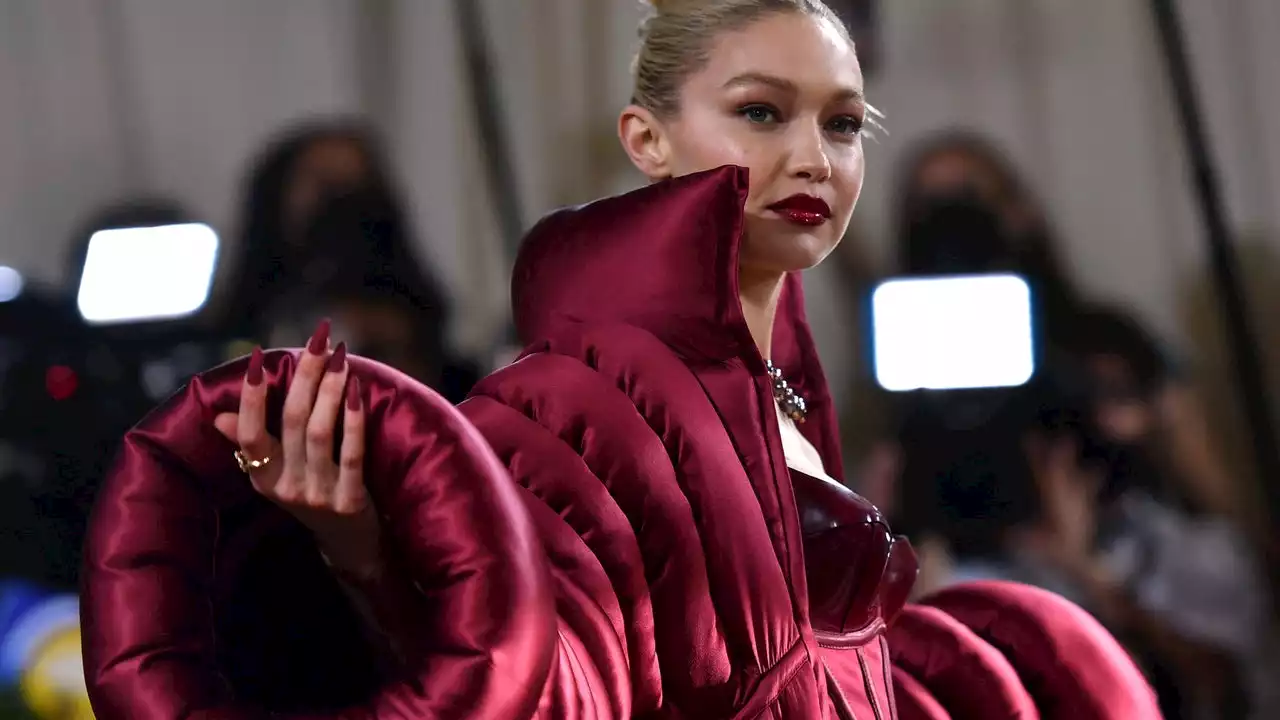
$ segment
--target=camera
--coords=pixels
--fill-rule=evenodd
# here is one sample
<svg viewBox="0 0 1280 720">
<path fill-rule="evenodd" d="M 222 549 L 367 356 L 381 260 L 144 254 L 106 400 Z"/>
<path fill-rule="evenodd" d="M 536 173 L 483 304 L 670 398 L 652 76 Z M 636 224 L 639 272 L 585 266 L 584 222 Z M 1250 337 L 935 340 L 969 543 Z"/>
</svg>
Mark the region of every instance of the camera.
<svg viewBox="0 0 1280 720">
<path fill-rule="evenodd" d="M 226 344 L 200 331 L 191 321 L 207 298 L 217 251 L 217 236 L 206 226 L 163 217 L 148 223 L 147 218 L 99 224 L 75 259 L 80 265 L 78 289 L 72 294 L 22 283 L 0 307 L 0 525 L 8 531 L 0 537 L 0 577 L 19 577 L 54 587 L 73 588 L 77 582 L 82 534 L 99 482 L 114 459 L 122 435 L 157 403 L 181 387 L 194 374 L 225 359 Z"/>
</svg>

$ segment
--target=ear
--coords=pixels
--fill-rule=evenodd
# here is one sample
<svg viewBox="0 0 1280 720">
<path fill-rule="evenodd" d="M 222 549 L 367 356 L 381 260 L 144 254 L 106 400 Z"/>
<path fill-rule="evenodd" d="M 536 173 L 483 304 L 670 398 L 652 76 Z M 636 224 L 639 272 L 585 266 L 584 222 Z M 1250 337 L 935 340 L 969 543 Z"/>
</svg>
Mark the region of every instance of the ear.
<svg viewBox="0 0 1280 720">
<path fill-rule="evenodd" d="M 619 118 L 618 128 L 619 138 L 624 149 L 634 166 L 651 180 L 667 179 L 673 175 L 671 167 L 671 150 L 664 126 L 650 111 L 642 107 L 632 104 L 625 107 Z"/>
</svg>

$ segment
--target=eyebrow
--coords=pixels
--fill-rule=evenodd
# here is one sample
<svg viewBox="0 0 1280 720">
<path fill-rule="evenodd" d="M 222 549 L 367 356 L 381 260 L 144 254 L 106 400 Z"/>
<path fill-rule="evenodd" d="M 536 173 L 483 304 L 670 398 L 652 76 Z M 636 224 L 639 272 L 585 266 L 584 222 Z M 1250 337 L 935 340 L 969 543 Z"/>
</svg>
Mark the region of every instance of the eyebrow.
<svg viewBox="0 0 1280 720">
<path fill-rule="evenodd" d="M 758 72 L 748 72 L 736 76 L 725 83 L 723 87 L 727 89 L 744 86 L 755 85 L 766 85 L 791 94 L 799 94 L 799 87 L 790 80 Z M 852 100 L 861 103 L 865 103 L 865 98 L 862 90 L 851 88 L 844 88 L 837 95 L 840 101 Z"/>
</svg>

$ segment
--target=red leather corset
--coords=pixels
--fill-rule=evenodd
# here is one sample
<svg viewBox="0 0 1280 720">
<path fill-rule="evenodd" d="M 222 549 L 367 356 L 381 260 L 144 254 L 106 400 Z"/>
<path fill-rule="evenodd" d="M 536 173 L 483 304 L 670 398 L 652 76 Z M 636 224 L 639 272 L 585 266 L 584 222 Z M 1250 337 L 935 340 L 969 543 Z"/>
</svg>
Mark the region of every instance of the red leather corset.
<svg viewBox="0 0 1280 720">
<path fill-rule="evenodd" d="M 867 638 L 874 636 L 902 610 L 918 573 L 918 560 L 906 537 L 893 535 L 879 510 L 865 499 L 841 485 L 792 470 L 792 477 L 801 523 L 813 627 L 818 632 L 846 636 L 850 634 Z"/>
</svg>

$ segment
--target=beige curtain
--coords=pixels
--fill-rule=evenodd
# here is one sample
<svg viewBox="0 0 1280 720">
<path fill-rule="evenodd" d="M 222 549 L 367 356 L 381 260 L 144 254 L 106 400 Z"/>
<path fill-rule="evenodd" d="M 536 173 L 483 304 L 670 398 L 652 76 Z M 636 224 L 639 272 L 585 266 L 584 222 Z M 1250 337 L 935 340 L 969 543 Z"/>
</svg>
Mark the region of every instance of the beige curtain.
<svg viewBox="0 0 1280 720">
<path fill-rule="evenodd" d="M 460 300 L 459 339 L 472 348 L 484 348 L 506 321 L 506 261 L 483 180 L 474 118 L 467 103 L 452 1 L 443 0 L 13 0 L 0 4 L 0 260 L 40 279 L 59 281 L 71 229 L 92 207 L 121 196 L 152 191 L 175 195 L 232 238 L 239 181 L 249 156 L 270 131 L 301 115 L 338 111 L 368 113 L 384 125 L 419 222 L 424 259 L 436 266 Z M 956 124 L 982 127 L 1005 145 L 1030 173 L 1062 229 L 1069 263 L 1089 291 L 1131 304 L 1169 340 L 1182 343 L 1188 336 L 1180 315 L 1181 278 L 1205 267 L 1199 231 L 1145 1 L 973 0 L 963 3 L 897 0 L 881 3 L 884 63 L 869 87 L 872 100 L 889 114 L 891 137 L 868 148 L 869 180 L 854 223 L 873 267 L 886 256 L 890 183 L 895 163 L 913 140 Z M 499 83 L 527 224 L 549 209 L 636 185 L 613 140 L 614 113 L 629 95 L 628 67 L 643 6 L 637 0 L 474 0 L 482 3 L 493 37 Z M 1280 217 L 1280 135 L 1270 131 L 1271 118 L 1280 117 L 1280 86 L 1269 69 L 1280 66 L 1280 6 L 1270 0 L 1182 2 L 1233 224 L 1275 245 Z M 834 368 L 850 361 L 839 333 L 848 320 L 839 306 L 822 309 L 818 333 Z M 840 273 L 827 268 L 811 277 L 811 293 L 835 305 Z"/>
</svg>

